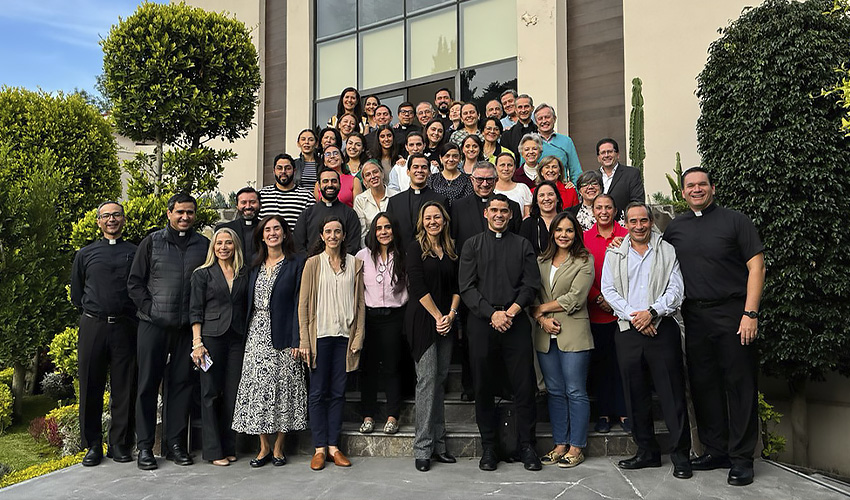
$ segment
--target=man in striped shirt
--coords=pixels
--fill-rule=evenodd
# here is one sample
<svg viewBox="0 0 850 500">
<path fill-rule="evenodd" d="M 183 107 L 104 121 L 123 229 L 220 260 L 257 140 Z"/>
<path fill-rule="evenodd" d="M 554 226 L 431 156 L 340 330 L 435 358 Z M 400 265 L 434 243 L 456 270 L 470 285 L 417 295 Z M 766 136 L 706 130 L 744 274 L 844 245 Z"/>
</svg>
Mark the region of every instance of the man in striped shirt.
<svg viewBox="0 0 850 500">
<path fill-rule="evenodd" d="M 291 230 L 294 231 L 296 222 L 301 213 L 308 207 L 314 204 L 315 200 L 311 192 L 304 188 L 297 186 L 294 180 L 295 174 L 294 159 L 284 152 L 275 156 L 274 167 L 275 184 L 264 187 L 259 191 L 261 207 L 259 214 L 260 219 L 269 215 L 280 215 L 286 220 Z"/>
</svg>

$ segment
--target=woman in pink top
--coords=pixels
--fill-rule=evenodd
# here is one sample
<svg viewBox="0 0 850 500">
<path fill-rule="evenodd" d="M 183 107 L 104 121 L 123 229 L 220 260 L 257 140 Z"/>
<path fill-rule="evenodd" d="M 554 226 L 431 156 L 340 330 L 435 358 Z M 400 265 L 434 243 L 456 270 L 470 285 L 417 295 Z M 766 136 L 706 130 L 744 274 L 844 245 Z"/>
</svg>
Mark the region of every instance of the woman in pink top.
<svg viewBox="0 0 850 500">
<path fill-rule="evenodd" d="M 584 232 L 584 243 L 594 257 L 595 277 L 588 295 L 588 309 L 595 348 L 591 357 L 590 373 L 593 384 L 593 392 L 597 397 L 599 417 L 595 427 L 596 432 L 606 433 L 610 431 L 612 417 L 619 417 L 621 427 L 629 433 L 631 426 L 627 418 L 622 383 L 614 343 L 614 337 L 617 331 L 617 318 L 601 293 L 600 282 L 606 249 L 613 242 L 621 241 L 629 232 L 614 220 L 617 212 L 613 198 L 605 194 L 600 194 L 593 199 L 592 209 L 596 222 L 590 229 Z"/>
</svg>

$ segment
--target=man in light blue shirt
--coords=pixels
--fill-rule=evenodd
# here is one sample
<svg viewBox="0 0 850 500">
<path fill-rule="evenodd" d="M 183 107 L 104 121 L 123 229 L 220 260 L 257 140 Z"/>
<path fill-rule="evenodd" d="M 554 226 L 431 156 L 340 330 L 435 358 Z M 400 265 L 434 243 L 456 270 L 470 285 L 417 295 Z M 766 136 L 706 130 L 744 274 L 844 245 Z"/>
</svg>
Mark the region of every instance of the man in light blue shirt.
<svg viewBox="0 0 850 500">
<path fill-rule="evenodd" d="M 687 479 L 692 477 L 689 453 L 691 443 L 685 391 L 681 336 L 678 324 L 672 316 L 678 311 L 684 297 L 683 281 L 674 247 L 661 239 L 661 234 L 653 230 L 653 217 L 648 205 L 634 201 L 626 207 L 626 224 L 629 234 L 618 248 L 607 250 L 601 278 L 601 288 L 604 297 L 619 320 L 619 331 L 615 336 L 615 344 L 623 382 L 628 415 L 632 422 L 633 436 L 639 450 L 633 458 L 619 461 L 618 466 L 624 469 L 638 469 L 661 466 L 660 448 L 655 437 L 651 406 L 652 396 L 651 384 L 655 386 L 673 447 L 670 458 L 674 466 L 673 477 Z M 651 383 L 646 375 L 647 371 L 651 377 Z"/>
<path fill-rule="evenodd" d="M 537 124 L 538 131 L 543 141 L 543 147 L 541 158 L 548 156 L 556 156 L 564 167 L 565 178 L 569 178 L 573 184 L 577 184 L 578 178 L 582 170 L 575 146 L 571 138 L 565 135 L 556 133 L 555 129 L 556 115 L 553 107 L 545 103 L 538 105 L 533 114 Z"/>
</svg>

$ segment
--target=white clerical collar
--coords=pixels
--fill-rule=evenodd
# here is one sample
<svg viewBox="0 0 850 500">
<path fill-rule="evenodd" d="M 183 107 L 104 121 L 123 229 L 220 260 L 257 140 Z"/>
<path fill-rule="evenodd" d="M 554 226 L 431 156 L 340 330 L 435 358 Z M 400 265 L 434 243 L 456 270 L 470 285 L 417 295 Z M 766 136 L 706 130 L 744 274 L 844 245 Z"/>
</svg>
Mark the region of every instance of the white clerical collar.
<svg viewBox="0 0 850 500">
<path fill-rule="evenodd" d="M 325 200 L 323 200 L 324 204 L 329 208 L 333 206 L 333 202 L 329 202 Z"/>
<path fill-rule="evenodd" d="M 246 226 L 250 226 L 254 223 L 253 222 L 252 220 L 244 219 L 244 222 Z"/>
<path fill-rule="evenodd" d="M 500 239 L 502 238 L 503 234 L 502 232 L 495 232 L 495 238 Z"/>
<path fill-rule="evenodd" d="M 486 203 L 488 199 L 485 197 L 481 197 L 483 198 L 480 198 L 482 203 Z"/>
<path fill-rule="evenodd" d="M 185 231 L 181 231 L 177 234 L 181 237 L 182 237 L 186 236 L 186 232 Z"/>
<path fill-rule="evenodd" d="M 421 189 L 414 189 L 414 194 L 418 195 L 421 194 Z"/>
<path fill-rule="evenodd" d="M 108 239 L 109 245 L 113 245 L 117 244 L 118 240 L 116 239 Z"/>
<path fill-rule="evenodd" d="M 694 213 L 696 217 L 700 217 L 704 215 L 703 214 L 702 211 L 694 211 Z"/>
</svg>

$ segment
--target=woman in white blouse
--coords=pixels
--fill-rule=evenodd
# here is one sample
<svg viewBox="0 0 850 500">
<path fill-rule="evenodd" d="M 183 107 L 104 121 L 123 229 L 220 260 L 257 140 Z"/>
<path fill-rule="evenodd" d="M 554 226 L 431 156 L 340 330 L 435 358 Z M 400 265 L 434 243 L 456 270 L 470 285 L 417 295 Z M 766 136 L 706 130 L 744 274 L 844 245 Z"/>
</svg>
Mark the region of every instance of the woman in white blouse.
<svg viewBox="0 0 850 500">
<path fill-rule="evenodd" d="M 515 161 L 513 155 L 506 151 L 499 154 L 496 158 L 496 170 L 498 178 L 495 188 L 495 193 L 499 194 L 503 194 L 518 204 L 522 209 L 524 218 L 529 216 L 532 200 L 532 195 L 531 191 L 527 185 L 513 180 L 515 172 Z"/>
<path fill-rule="evenodd" d="M 366 190 L 355 197 L 353 207 L 360 221 L 361 231 L 361 246 L 365 244 L 366 235 L 376 215 L 380 212 L 386 211 L 389 198 L 397 193 L 397 191 L 385 185 L 384 180 L 383 168 L 377 160 L 369 159 L 360 170 Z"/>
</svg>

